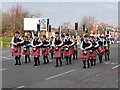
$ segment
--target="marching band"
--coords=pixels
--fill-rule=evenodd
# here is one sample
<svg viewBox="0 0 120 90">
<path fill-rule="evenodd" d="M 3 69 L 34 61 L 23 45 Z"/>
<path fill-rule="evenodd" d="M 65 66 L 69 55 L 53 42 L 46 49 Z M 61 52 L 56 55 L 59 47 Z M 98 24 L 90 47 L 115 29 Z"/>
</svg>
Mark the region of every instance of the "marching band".
<svg viewBox="0 0 120 90">
<path fill-rule="evenodd" d="M 15 57 L 15 65 L 21 65 L 21 59 L 20 61 L 21 53 L 21 52 L 24 52 L 21 54 L 25 55 L 25 63 L 30 62 L 31 60 L 30 55 L 33 56 L 34 56 L 34 66 L 36 66 L 40 65 L 40 52 L 42 47 L 42 54 L 44 62 L 43 64 L 48 64 L 49 62 L 49 53 L 51 53 L 51 59 L 55 59 L 56 64 L 55 67 L 63 66 L 62 65 L 62 59 L 65 59 L 66 61 L 66 65 L 70 64 L 70 65 L 72 64 L 72 60 L 71 60 L 73 57 L 73 60 L 78 59 L 78 55 L 79 50 L 81 50 L 80 59 L 83 63 L 83 68 L 89 67 L 87 68 L 89 68 L 96 65 L 97 57 L 98 55 L 99 63 L 102 63 L 103 61 L 103 55 L 105 55 L 105 61 L 108 60 L 110 60 L 110 46 L 111 42 L 109 39 L 109 35 L 107 35 L 103 38 L 102 36 L 99 37 L 89 36 L 85 34 L 79 41 L 76 37 L 77 36 L 72 37 L 71 38 L 69 34 L 66 34 L 66 36 L 62 35 L 63 36 L 59 37 L 59 32 L 55 32 L 55 39 L 52 35 L 51 40 L 47 40 L 45 35 L 43 35 L 43 39 L 41 40 L 39 39 L 38 34 L 35 33 L 34 36 L 34 38 L 31 42 L 28 37 L 29 36 L 25 36 L 25 40 L 22 39 L 19 34 L 20 34 L 17 30 L 15 33 L 15 37 L 13 37 L 11 43 L 12 47 L 10 48 L 14 49 L 10 51 L 12 51 L 12 56 Z M 23 51 L 21 49 L 23 46 Z M 79 45 L 80 43 L 80 47 Z M 59 63 L 60 61 L 60 65 Z"/>
</svg>

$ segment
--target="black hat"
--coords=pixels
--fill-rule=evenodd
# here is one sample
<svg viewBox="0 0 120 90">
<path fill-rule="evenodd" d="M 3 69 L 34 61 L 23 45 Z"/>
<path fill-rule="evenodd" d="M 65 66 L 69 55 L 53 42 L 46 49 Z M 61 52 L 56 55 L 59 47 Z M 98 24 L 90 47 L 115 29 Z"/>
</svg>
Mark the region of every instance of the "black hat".
<svg viewBox="0 0 120 90">
<path fill-rule="evenodd" d="M 34 34 L 34 36 L 38 36 L 38 34 Z"/>
<path fill-rule="evenodd" d="M 91 36 L 91 38 L 94 38 L 94 36 Z"/>
<path fill-rule="evenodd" d="M 59 35 L 59 32 L 56 32 L 54 33 Z"/>
<path fill-rule="evenodd" d="M 44 36 L 43 34 L 43 38 L 46 38 L 45 34 Z"/>
<path fill-rule="evenodd" d="M 25 36 L 25 38 L 28 38 L 28 36 Z"/>
<path fill-rule="evenodd" d="M 88 37 L 89 36 L 85 34 L 84 37 Z"/>
<path fill-rule="evenodd" d="M 76 36 L 73 37 L 76 38 Z"/>
<path fill-rule="evenodd" d="M 69 36 L 69 34 L 66 34 L 66 36 Z"/>
<path fill-rule="evenodd" d="M 61 37 L 64 37 L 63 33 Z"/>
<path fill-rule="evenodd" d="M 17 31 L 14 33 L 19 34 L 21 34 Z"/>
<path fill-rule="evenodd" d="M 50 37 L 53 38 L 53 36 Z"/>
<path fill-rule="evenodd" d="M 106 37 L 109 37 L 109 35 L 106 35 Z"/>
</svg>

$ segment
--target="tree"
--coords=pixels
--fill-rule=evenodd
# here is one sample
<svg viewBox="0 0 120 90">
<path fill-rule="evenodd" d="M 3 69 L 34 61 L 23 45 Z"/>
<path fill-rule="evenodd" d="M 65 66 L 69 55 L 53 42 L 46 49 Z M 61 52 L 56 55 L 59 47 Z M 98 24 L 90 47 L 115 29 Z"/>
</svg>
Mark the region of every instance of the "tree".
<svg viewBox="0 0 120 90">
<path fill-rule="evenodd" d="M 8 31 L 10 31 L 12 33 L 16 32 L 14 31 L 19 31 L 21 34 L 21 36 L 24 36 L 24 29 L 23 31 L 24 25 L 24 18 L 28 18 L 37 17 L 39 16 L 40 18 L 40 13 L 39 15 L 37 14 L 30 14 L 29 11 L 28 11 L 23 8 L 22 7 L 22 6 L 18 4 L 18 5 L 11 7 L 9 10 L 1 12 L 3 13 L 2 16 L 2 33 L 4 33 Z"/>
<path fill-rule="evenodd" d="M 80 23 L 80 27 L 78 28 L 80 28 L 84 25 L 86 25 L 86 29 L 87 27 L 89 31 L 88 32 L 89 35 L 92 29 L 93 24 L 97 23 L 97 21 L 95 17 L 93 16 L 83 16 Z"/>
</svg>

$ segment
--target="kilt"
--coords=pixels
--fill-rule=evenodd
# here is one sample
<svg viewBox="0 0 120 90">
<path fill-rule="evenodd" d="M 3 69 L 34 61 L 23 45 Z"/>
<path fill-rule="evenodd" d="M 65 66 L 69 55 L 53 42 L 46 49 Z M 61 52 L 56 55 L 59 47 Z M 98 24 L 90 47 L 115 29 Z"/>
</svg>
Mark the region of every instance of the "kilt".
<svg viewBox="0 0 120 90">
<path fill-rule="evenodd" d="M 105 49 L 101 48 L 98 53 L 99 56 L 104 54 L 104 50 Z"/>
<path fill-rule="evenodd" d="M 54 53 L 54 50 L 51 46 L 49 49 L 49 53 Z"/>
<path fill-rule="evenodd" d="M 89 51 L 87 51 L 87 55 L 82 54 L 85 52 L 83 50 L 80 56 L 81 59 L 89 59 Z"/>
<path fill-rule="evenodd" d="M 13 49 L 12 55 L 13 57 L 20 56 L 21 56 L 21 46 L 17 46 L 19 47 L 14 47 L 14 50 Z M 16 48 L 17 50 L 17 52 L 14 51 Z"/>
<path fill-rule="evenodd" d="M 54 48 L 54 53 L 55 51 L 54 55 L 54 58 L 60 58 L 61 56 L 61 48 L 59 48 L 57 52 Z"/>
<path fill-rule="evenodd" d="M 97 54 L 97 50 L 94 50 L 92 54 L 89 53 L 89 58 L 96 58 L 98 53 Z"/>
<path fill-rule="evenodd" d="M 24 48 L 23 51 L 23 55 L 30 55 L 30 48 L 27 48 L 27 52 L 24 52 Z"/>
<path fill-rule="evenodd" d="M 47 46 L 46 48 L 42 48 L 42 55 L 49 55 L 48 52 L 49 48 Z M 47 51 L 43 52 L 43 50 L 44 49 Z"/>
<path fill-rule="evenodd" d="M 71 56 L 72 54 L 72 48 L 69 48 L 69 50 L 70 51 L 66 52 L 66 48 L 64 48 L 64 56 Z"/>
<path fill-rule="evenodd" d="M 73 54 L 77 54 L 78 53 L 77 48 L 73 47 Z"/>
<path fill-rule="evenodd" d="M 32 47 L 31 57 L 32 56 L 40 56 L 40 48 L 36 48 L 36 51 L 34 52 Z"/>
<path fill-rule="evenodd" d="M 104 53 L 108 53 L 106 54 L 110 53 L 110 49 L 109 51 L 108 47 L 104 47 Z"/>
</svg>

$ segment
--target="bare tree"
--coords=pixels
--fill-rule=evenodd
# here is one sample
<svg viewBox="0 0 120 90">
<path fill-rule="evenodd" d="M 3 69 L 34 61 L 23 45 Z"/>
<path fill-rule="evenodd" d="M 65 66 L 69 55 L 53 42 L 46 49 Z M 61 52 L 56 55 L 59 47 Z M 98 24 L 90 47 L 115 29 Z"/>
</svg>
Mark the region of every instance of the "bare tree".
<svg viewBox="0 0 120 90">
<path fill-rule="evenodd" d="M 4 33 L 8 31 L 8 30 L 12 33 L 14 33 L 16 31 L 20 31 L 21 32 L 21 36 L 24 36 L 24 29 L 23 31 L 24 25 L 24 18 L 26 18 L 39 17 L 37 16 L 41 17 L 37 14 L 30 14 L 29 11 L 28 11 L 23 8 L 22 7 L 21 5 L 17 4 L 17 5 L 12 7 L 5 12 L 3 10 L 2 19 L 2 33 Z"/>
</svg>

